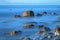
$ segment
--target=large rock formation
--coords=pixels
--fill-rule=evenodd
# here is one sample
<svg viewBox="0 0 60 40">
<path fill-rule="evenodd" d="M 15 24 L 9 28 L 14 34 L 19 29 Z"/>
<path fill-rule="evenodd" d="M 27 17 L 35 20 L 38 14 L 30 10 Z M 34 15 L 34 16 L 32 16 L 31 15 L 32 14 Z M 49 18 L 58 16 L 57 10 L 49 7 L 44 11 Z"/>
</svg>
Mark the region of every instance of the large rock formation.
<svg viewBox="0 0 60 40">
<path fill-rule="evenodd" d="M 21 15 L 24 17 L 29 17 L 34 16 L 34 12 L 30 10 L 26 11 Z"/>
</svg>

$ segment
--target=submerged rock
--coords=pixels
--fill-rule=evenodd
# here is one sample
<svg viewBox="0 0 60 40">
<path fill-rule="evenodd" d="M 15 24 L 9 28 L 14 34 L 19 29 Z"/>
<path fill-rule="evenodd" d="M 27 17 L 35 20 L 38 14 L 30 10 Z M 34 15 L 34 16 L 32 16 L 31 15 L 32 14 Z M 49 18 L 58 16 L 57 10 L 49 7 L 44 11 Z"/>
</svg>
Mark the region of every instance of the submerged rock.
<svg viewBox="0 0 60 40">
<path fill-rule="evenodd" d="M 11 36 L 18 35 L 16 34 L 21 34 L 23 32 L 21 31 L 13 31 L 9 34 L 11 34 Z"/>
<path fill-rule="evenodd" d="M 56 36 L 60 36 L 60 27 L 58 27 L 54 29 L 54 35 Z"/>
<path fill-rule="evenodd" d="M 43 31 L 40 31 L 36 32 L 37 35 L 39 35 L 43 33 Z"/>
<path fill-rule="evenodd" d="M 38 13 L 37 16 L 41 16 L 43 15 Z"/>
<path fill-rule="evenodd" d="M 26 11 L 21 15 L 24 17 L 30 17 L 34 16 L 34 12 L 30 10 Z"/>
<path fill-rule="evenodd" d="M 20 40 L 31 40 L 31 38 L 30 38 L 24 37 L 26 38 L 20 38 Z"/>
<path fill-rule="evenodd" d="M 51 12 L 51 15 L 56 15 L 56 13 L 55 12 Z"/>
<path fill-rule="evenodd" d="M 48 38 L 51 39 L 53 37 L 50 35 L 48 35 Z"/>
<path fill-rule="evenodd" d="M 43 14 L 43 15 L 48 13 L 46 11 L 41 13 Z"/>
<path fill-rule="evenodd" d="M 46 26 L 42 25 L 39 25 L 38 28 L 40 29 Z"/>
<path fill-rule="evenodd" d="M 58 17 L 58 21 L 60 21 L 60 17 Z"/>
<path fill-rule="evenodd" d="M 15 19 L 16 18 L 22 17 L 19 15 L 15 15 Z"/>
<path fill-rule="evenodd" d="M 48 32 L 52 30 L 48 27 L 43 27 L 43 31 L 46 32 Z"/>
<path fill-rule="evenodd" d="M 37 22 L 29 22 L 26 24 L 37 24 Z"/>
<path fill-rule="evenodd" d="M 34 24 L 30 23 L 29 24 L 25 24 L 24 27 L 25 28 L 33 28 L 34 26 Z"/>
</svg>

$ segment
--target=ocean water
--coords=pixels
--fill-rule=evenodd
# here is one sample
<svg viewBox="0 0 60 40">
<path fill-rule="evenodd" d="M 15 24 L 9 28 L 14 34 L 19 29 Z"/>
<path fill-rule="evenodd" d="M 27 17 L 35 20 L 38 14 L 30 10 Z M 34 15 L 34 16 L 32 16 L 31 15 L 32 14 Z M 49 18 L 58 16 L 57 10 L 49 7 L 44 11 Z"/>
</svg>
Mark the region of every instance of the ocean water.
<svg viewBox="0 0 60 40">
<path fill-rule="evenodd" d="M 36 32 L 40 30 L 37 28 L 37 25 L 42 24 L 44 23 L 40 23 L 40 22 L 44 22 L 48 23 L 44 25 L 48 26 L 47 27 L 51 28 L 52 31 L 57 25 L 60 25 L 60 22 L 55 22 L 58 21 L 58 17 L 60 17 L 60 5 L 0 5 L 0 40 L 18 40 L 22 37 L 31 37 L 29 38 L 33 39 L 38 37 L 38 35 L 36 35 Z M 16 18 L 13 16 L 17 14 L 22 16 L 22 13 L 28 10 L 30 10 L 34 11 L 35 16 L 33 16 L 35 17 L 24 17 Z M 35 25 L 36 27 L 32 29 L 24 29 L 23 26 L 27 23 L 29 22 L 35 22 L 39 23 Z M 19 34 L 15 36 L 12 37 L 10 34 L 11 31 L 15 31 L 16 30 L 21 30 L 22 32 L 22 33 L 20 36 Z M 45 12 L 43 11 L 45 11 L 49 14 L 44 15 L 40 17 L 37 17 L 36 15 L 39 13 Z M 57 14 L 55 15 L 53 15 L 53 16 L 49 13 L 54 12 Z M 26 35 L 30 34 L 29 35 L 31 36 L 24 36 Z M 39 40 L 39 39 L 38 38 L 38 40 Z"/>
</svg>

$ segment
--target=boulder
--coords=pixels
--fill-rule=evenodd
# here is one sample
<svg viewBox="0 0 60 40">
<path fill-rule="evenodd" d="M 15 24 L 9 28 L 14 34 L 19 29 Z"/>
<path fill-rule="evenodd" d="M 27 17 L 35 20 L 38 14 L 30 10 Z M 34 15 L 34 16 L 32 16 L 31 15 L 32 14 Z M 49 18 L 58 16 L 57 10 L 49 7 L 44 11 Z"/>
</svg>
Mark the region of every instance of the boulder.
<svg viewBox="0 0 60 40">
<path fill-rule="evenodd" d="M 44 32 L 48 32 L 52 30 L 48 27 L 43 27 L 43 29 L 42 29 Z"/>
<path fill-rule="evenodd" d="M 58 27 L 54 29 L 54 35 L 56 36 L 60 36 L 60 27 Z"/>
<path fill-rule="evenodd" d="M 22 17 L 19 15 L 15 15 L 15 19 L 16 18 Z"/>
<path fill-rule="evenodd" d="M 30 23 L 26 24 L 22 27 L 27 28 L 33 28 L 34 26 L 34 24 Z"/>
<path fill-rule="evenodd" d="M 36 32 L 37 35 L 39 35 L 43 34 L 43 31 L 40 31 Z"/>
<path fill-rule="evenodd" d="M 43 15 L 48 13 L 45 11 L 41 13 L 43 14 Z"/>
<path fill-rule="evenodd" d="M 24 17 L 30 17 L 34 16 L 34 12 L 30 10 L 26 11 L 21 15 Z"/>
<path fill-rule="evenodd" d="M 40 29 L 46 26 L 42 25 L 39 25 L 38 28 Z"/>
<path fill-rule="evenodd" d="M 25 37 L 21 38 L 19 39 L 21 40 L 31 40 L 31 38 Z"/>
<path fill-rule="evenodd" d="M 56 15 L 56 13 L 55 12 L 51 12 L 51 15 Z"/>
<path fill-rule="evenodd" d="M 41 16 L 43 15 L 38 13 L 37 16 Z"/>
<path fill-rule="evenodd" d="M 11 34 L 11 36 L 18 35 L 16 34 L 21 34 L 21 31 L 13 31 L 9 34 Z"/>
</svg>

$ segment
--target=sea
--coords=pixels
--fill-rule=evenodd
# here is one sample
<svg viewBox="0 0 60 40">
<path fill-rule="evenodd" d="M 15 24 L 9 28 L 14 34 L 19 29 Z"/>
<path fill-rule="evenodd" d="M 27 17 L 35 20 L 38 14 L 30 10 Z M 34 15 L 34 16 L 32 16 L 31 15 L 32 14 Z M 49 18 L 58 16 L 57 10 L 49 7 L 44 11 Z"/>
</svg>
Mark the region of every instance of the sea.
<svg viewBox="0 0 60 40">
<path fill-rule="evenodd" d="M 45 22 L 48 24 L 44 24 L 52 30 L 55 28 L 56 28 L 57 25 L 60 25 L 60 20 L 58 23 L 58 17 L 60 17 L 60 5 L 0 5 L 0 40 L 20 40 L 20 38 L 24 37 L 28 37 L 32 39 L 33 40 L 36 38 L 36 40 L 39 40 L 40 36 L 35 34 L 37 33 L 35 32 L 39 31 L 38 27 L 37 29 L 38 25 L 43 24 L 45 23 L 40 23 L 41 22 Z M 36 15 L 33 17 L 23 17 L 15 18 L 15 14 L 16 16 L 17 14 L 21 16 L 22 16 L 23 12 L 27 11 L 30 10 L 34 11 L 34 15 Z M 29 22 L 37 22 L 38 24 L 35 25 L 36 27 L 32 29 L 24 29 L 23 26 L 27 23 Z M 22 32 L 21 36 L 20 34 L 13 36 L 10 35 L 10 32 L 14 31 L 18 31 L 19 30 L 23 31 Z M 38 13 L 42 13 L 43 12 L 47 12 L 47 14 L 39 17 L 36 16 Z M 55 15 L 51 15 L 51 12 L 55 12 L 57 14 Z M 25 35 L 30 35 L 28 36 Z M 49 39 L 44 39 L 47 40 Z"/>
</svg>

